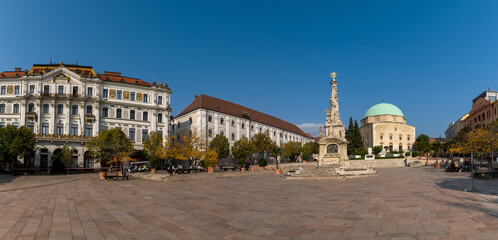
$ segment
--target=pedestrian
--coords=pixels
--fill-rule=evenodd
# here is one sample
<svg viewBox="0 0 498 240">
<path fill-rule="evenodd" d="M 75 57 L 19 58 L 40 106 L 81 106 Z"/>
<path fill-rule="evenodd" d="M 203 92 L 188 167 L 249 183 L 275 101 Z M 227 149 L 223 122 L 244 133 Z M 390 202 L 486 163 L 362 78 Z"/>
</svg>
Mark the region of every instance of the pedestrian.
<svg viewBox="0 0 498 240">
<path fill-rule="evenodd" d="M 124 170 L 122 170 L 122 180 L 125 180 L 126 176 L 126 171 Z"/>
</svg>

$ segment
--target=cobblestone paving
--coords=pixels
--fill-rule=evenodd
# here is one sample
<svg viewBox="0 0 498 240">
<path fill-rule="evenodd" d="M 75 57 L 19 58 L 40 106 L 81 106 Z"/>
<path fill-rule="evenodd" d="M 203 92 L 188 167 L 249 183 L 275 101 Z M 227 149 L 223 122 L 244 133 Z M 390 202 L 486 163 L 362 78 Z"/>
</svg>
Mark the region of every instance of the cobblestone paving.
<svg viewBox="0 0 498 240">
<path fill-rule="evenodd" d="M 10 184 L 8 191 L 0 191 L 0 238 L 9 239 L 324 239 L 498 239 L 497 180 L 476 181 L 476 186 L 482 190 L 477 194 L 463 191 L 471 183 L 466 174 L 448 173 L 426 167 L 406 168 L 378 169 L 380 176 L 342 181 L 312 180 L 286 180 L 274 175 L 266 175 L 170 182 L 159 182 L 144 180 L 116 181 L 99 181 L 96 174 L 77 175 L 80 180 L 22 189 L 30 181 L 40 182 L 39 177 L 19 177 L 23 180 L 3 181 L 2 186 Z"/>
</svg>

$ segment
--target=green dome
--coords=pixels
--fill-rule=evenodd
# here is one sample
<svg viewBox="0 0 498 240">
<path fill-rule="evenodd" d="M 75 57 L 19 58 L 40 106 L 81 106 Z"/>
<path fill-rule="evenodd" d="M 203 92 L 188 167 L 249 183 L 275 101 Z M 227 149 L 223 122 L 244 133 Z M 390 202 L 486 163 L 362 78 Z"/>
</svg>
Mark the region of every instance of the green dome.
<svg viewBox="0 0 498 240">
<path fill-rule="evenodd" d="M 380 103 L 373 106 L 369 109 L 368 109 L 363 118 L 365 118 L 370 116 L 385 115 L 389 115 L 404 116 L 401 110 L 396 106 L 392 104 L 386 103 Z"/>
</svg>

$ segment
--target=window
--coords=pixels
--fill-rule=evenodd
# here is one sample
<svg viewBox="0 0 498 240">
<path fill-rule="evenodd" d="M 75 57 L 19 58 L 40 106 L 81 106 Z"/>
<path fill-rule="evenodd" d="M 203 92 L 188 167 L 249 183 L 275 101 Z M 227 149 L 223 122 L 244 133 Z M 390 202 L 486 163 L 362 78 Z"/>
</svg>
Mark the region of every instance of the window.
<svg viewBox="0 0 498 240">
<path fill-rule="evenodd" d="M 220 124 L 224 124 L 224 118 L 220 118 Z"/>
<path fill-rule="evenodd" d="M 73 105 L 72 108 L 72 115 L 77 115 L 78 113 L 78 106 L 77 105 Z"/>
<path fill-rule="evenodd" d="M 5 95 L 6 93 L 6 86 L 2 86 L 1 89 L 1 95 Z"/>
<path fill-rule="evenodd" d="M 60 103 L 57 107 L 57 114 L 63 114 L 63 105 L 61 104 Z"/>
<path fill-rule="evenodd" d="M 93 114 L 93 107 L 91 106 L 87 106 L 86 110 L 86 114 Z"/>
<path fill-rule="evenodd" d="M 158 122 L 161 123 L 162 123 L 162 117 L 163 117 L 161 113 L 159 113 L 158 116 Z"/>
<path fill-rule="evenodd" d="M 87 94 L 88 96 L 92 96 L 93 94 L 93 88 L 92 87 L 88 87 L 87 90 Z"/>
<path fill-rule="evenodd" d="M 129 137 L 130 141 L 135 141 L 135 128 L 130 128 L 129 131 Z"/>
<path fill-rule="evenodd" d="M 162 104 L 162 100 L 163 100 L 162 96 L 158 96 L 158 104 Z"/>
<path fill-rule="evenodd" d="M 212 122 L 212 116 L 210 115 L 208 115 L 208 122 Z"/>
<path fill-rule="evenodd" d="M 56 129 L 56 134 L 58 135 L 62 135 L 63 133 L 63 127 L 59 125 L 61 124 L 59 123 Z"/>
<path fill-rule="evenodd" d="M 79 87 L 75 86 L 74 85 L 72 94 L 74 95 L 78 95 L 78 88 Z"/>
<path fill-rule="evenodd" d="M 0 104 L 0 113 L 5 113 L 5 104 Z"/>
<path fill-rule="evenodd" d="M 0 122 L 0 128 L 1 128 L 5 127 L 5 122 Z"/>
<path fill-rule="evenodd" d="M 58 86 L 58 94 L 63 94 L 64 92 L 64 86 Z"/>
<path fill-rule="evenodd" d="M 48 94 L 50 92 L 49 88 L 51 88 L 47 85 L 44 85 L 44 88 L 43 93 Z"/>
<path fill-rule="evenodd" d="M 235 134 L 233 132 L 231 135 L 231 140 L 235 140 Z"/>
<path fill-rule="evenodd" d="M 12 126 L 17 127 L 19 127 L 19 123 L 18 122 L 14 122 L 13 121 Z"/>
<path fill-rule="evenodd" d="M 35 91 L 35 85 L 30 85 L 29 88 L 29 93 L 34 93 Z"/>
<path fill-rule="evenodd" d="M 49 104 L 44 104 L 42 108 L 42 113 L 47 114 L 49 113 Z"/>
<path fill-rule="evenodd" d="M 122 99 L 122 90 L 118 90 L 117 93 L 117 99 Z"/>
<path fill-rule="evenodd" d="M 34 112 L 34 104 L 32 103 L 31 102 L 28 106 L 28 112 Z"/>
<path fill-rule="evenodd" d="M 243 122 L 241 125 L 242 130 L 243 129 L 245 128 L 245 124 Z"/>
<path fill-rule="evenodd" d="M 102 113 L 103 117 L 108 117 L 108 109 L 109 108 L 105 107 L 102 109 Z"/>
<path fill-rule="evenodd" d="M 410 136 L 407 136 L 407 140 L 410 141 Z"/>
<path fill-rule="evenodd" d="M 148 113 L 147 112 L 143 112 L 143 121 L 148 121 Z"/>
<path fill-rule="evenodd" d="M 390 136 L 390 140 L 393 140 L 393 136 Z"/>
<path fill-rule="evenodd" d="M 223 130 L 221 130 L 220 133 L 220 135 L 225 136 L 225 134 Z"/>
<path fill-rule="evenodd" d="M 72 126 L 71 124 L 71 135 L 76 136 L 78 135 L 78 126 L 77 124 L 73 124 Z"/>
<path fill-rule="evenodd" d="M 397 127 L 395 127 L 395 131 L 397 131 Z"/>
<path fill-rule="evenodd" d="M 399 136 L 399 140 L 402 140 L 402 136 Z"/>
<path fill-rule="evenodd" d="M 142 142 L 143 142 L 147 139 L 148 135 L 148 130 L 147 129 L 143 129 L 142 132 Z"/>
<path fill-rule="evenodd" d="M 93 126 L 91 125 L 86 125 L 85 128 L 85 136 L 88 137 L 92 137 L 93 135 Z"/>
<path fill-rule="evenodd" d="M 211 137 L 212 137 L 213 133 L 212 129 L 209 129 L 208 132 L 208 136 Z"/>
<path fill-rule="evenodd" d="M 15 86 L 14 94 L 15 93 L 16 94 L 20 94 L 20 86 Z"/>
<path fill-rule="evenodd" d="M 148 94 L 144 94 L 143 101 L 143 102 L 148 103 Z"/>
<path fill-rule="evenodd" d="M 189 122 L 192 123 L 192 117 L 189 117 Z"/>
<path fill-rule="evenodd" d="M 19 113 L 19 104 L 14 104 L 13 113 Z"/>
<path fill-rule="evenodd" d="M 235 125 L 235 121 L 233 119 L 231 122 L 231 126 L 234 127 Z"/>
<path fill-rule="evenodd" d="M 399 150 L 401 153 L 402 149 L 402 146 L 399 146 Z"/>
<path fill-rule="evenodd" d="M 122 110 L 121 109 L 117 109 L 116 112 L 116 118 L 122 118 Z"/>
<path fill-rule="evenodd" d="M 108 89 L 103 89 L 103 98 L 108 98 Z"/>
<path fill-rule="evenodd" d="M 48 135 L 49 133 L 49 124 L 47 123 L 43 123 L 42 126 L 42 134 Z"/>
<path fill-rule="evenodd" d="M 130 99 L 131 101 L 135 101 L 135 92 L 131 92 L 130 95 Z"/>
<path fill-rule="evenodd" d="M 130 119 L 133 120 L 135 119 L 135 112 L 136 111 L 132 110 L 130 112 Z"/>
</svg>

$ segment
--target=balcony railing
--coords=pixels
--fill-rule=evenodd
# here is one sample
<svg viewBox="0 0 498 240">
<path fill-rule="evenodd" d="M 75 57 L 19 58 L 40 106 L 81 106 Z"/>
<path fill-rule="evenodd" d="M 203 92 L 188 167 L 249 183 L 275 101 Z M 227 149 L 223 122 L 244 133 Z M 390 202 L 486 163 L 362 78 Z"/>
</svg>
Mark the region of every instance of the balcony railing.
<svg viewBox="0 0 498 240">
<path fill-rule="evenodd" d="M 92 114 L 86 114 L 85 117 L 85 121 L 95 121 L 95 116 Z"/>
<path fill-rule="evenodd" d="M 34 119 L 36 117 L 36 113 L 34 112 L 27 112 L 26 115 L 27 118 L 30 119 Z"/>
<path fill-rule="evenodd" d="M 56 134 L 35 134 L 35 137 L 39 139 L 65 139 L 84 140 L 88 140 L 92 138 L 82 135 L 74 135 Z"/>
</svg>

